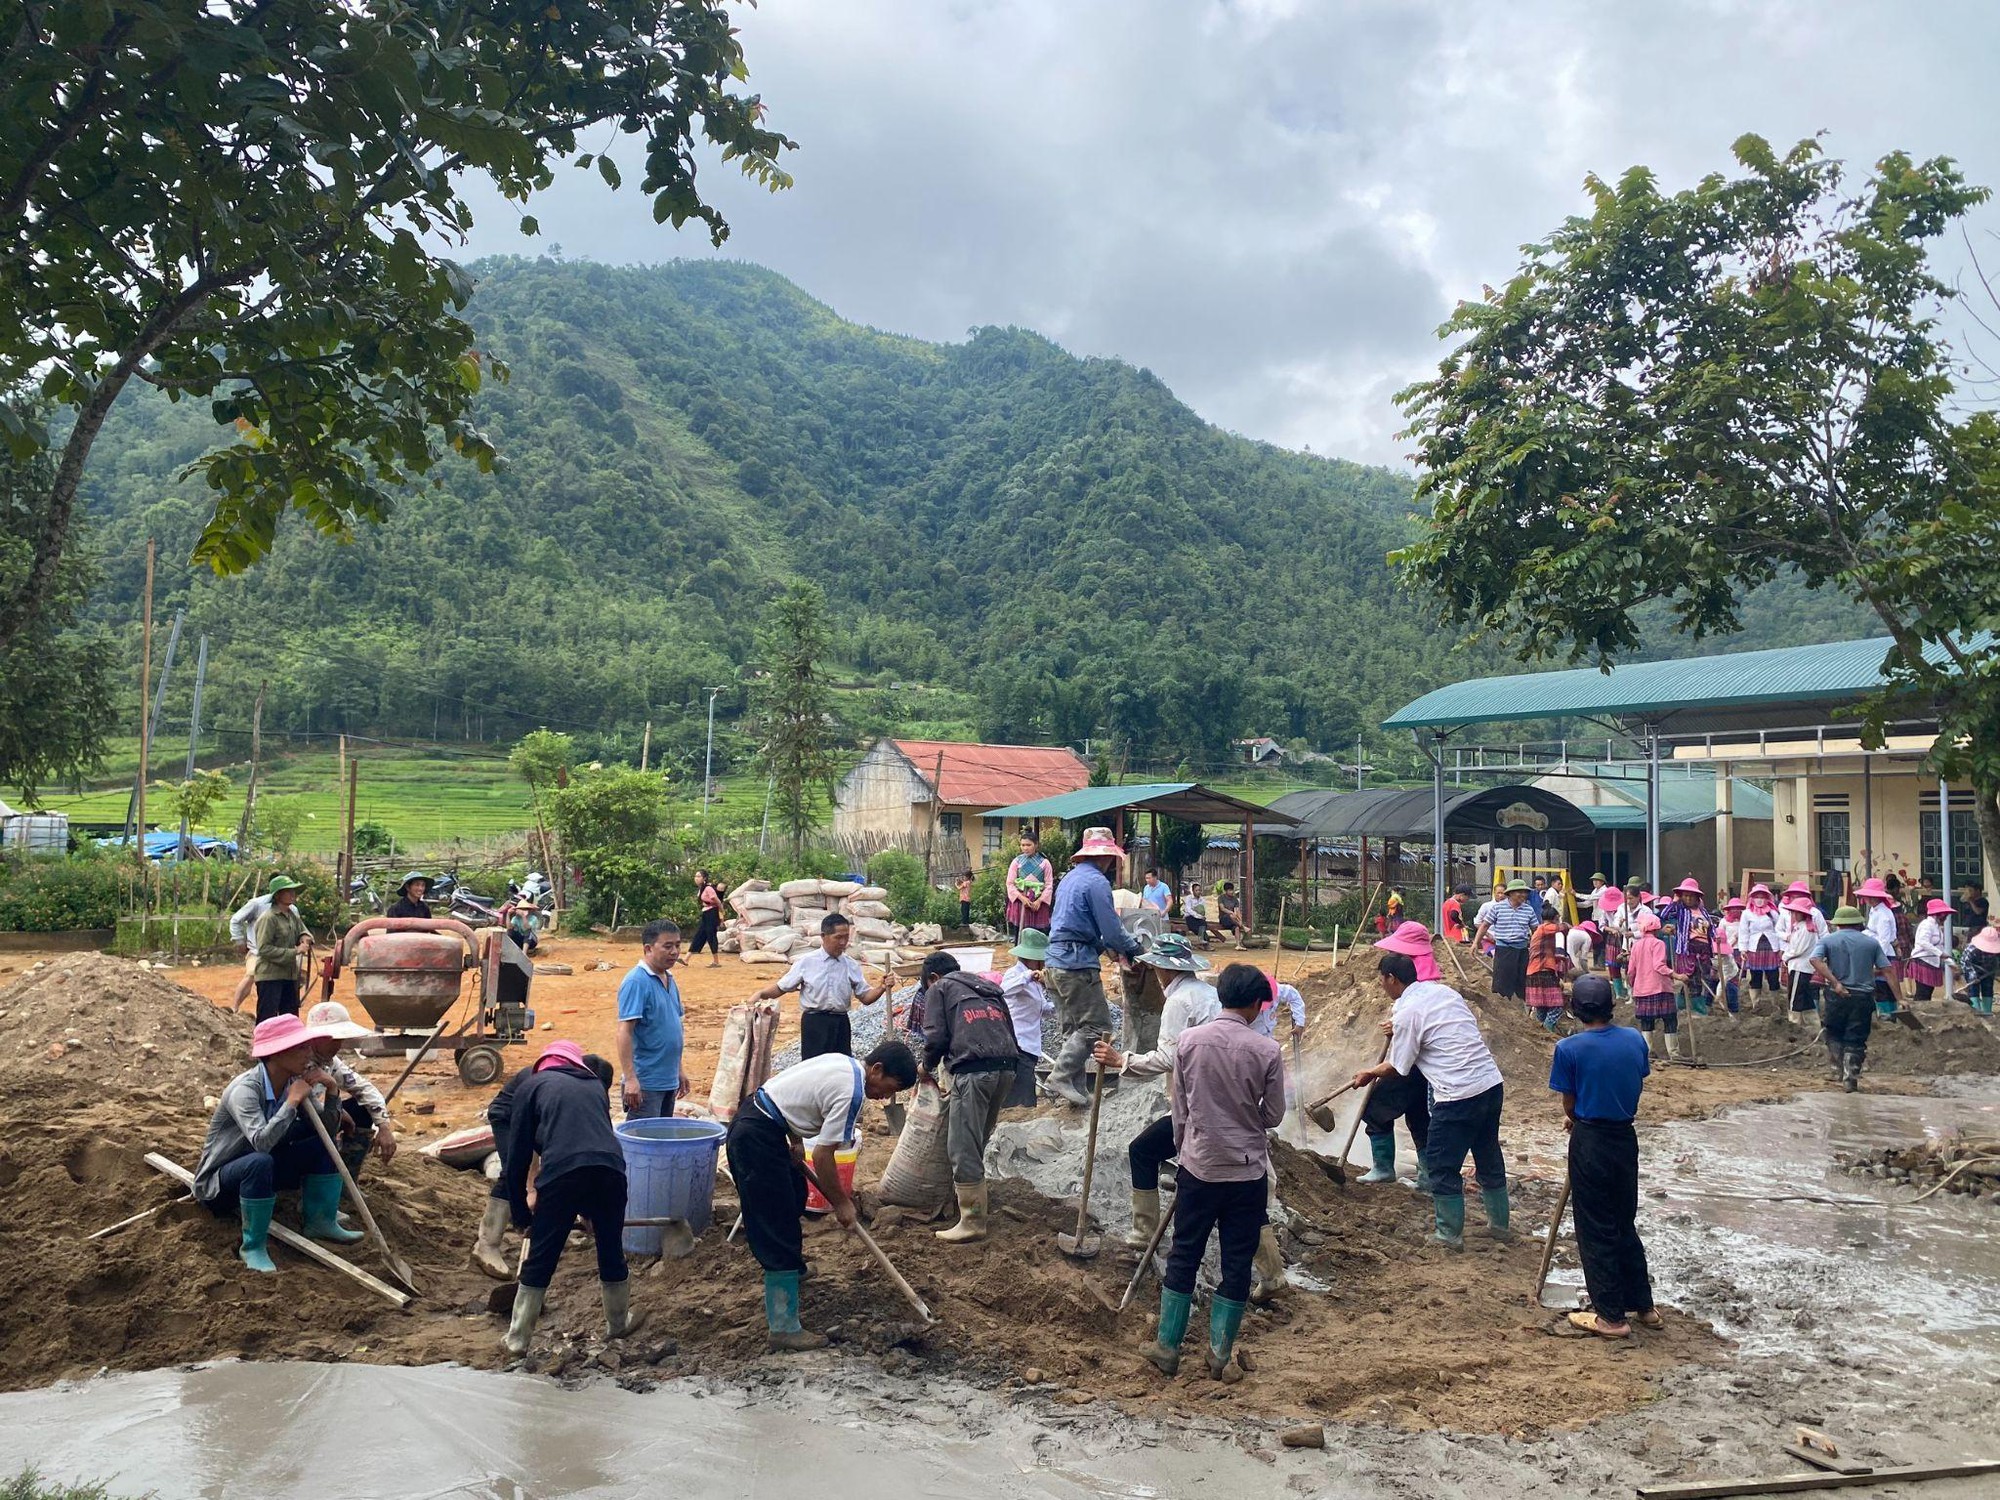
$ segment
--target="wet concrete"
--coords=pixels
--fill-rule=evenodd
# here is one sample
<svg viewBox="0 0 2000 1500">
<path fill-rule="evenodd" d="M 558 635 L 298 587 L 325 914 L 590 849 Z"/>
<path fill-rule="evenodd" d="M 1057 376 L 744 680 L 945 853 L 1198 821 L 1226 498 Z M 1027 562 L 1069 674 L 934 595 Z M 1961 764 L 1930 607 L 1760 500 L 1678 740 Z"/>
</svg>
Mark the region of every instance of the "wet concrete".
<svg viewBox="0 0 2000 1500">
<path fill-rule="evenodd" d="M 1644 1133 L 1645 1231 L 1662 1299 L 1736 1338 L 1738 1355 L 1722 1368 L 1680 1371 L 1648 1410 L 1567 1431 L 1475 1436 L 1355 1425 L 1329 1427 L 1326 1452 L 1280 1450 L 1273 1428 L 1228 1418 L 1168 1427 L 1028 1396 L 894 1377 L 867 1360 L 774 1364 L 727 1388 L 692 1382 L 638 1396 L 606 1383 L 572 1391 L 538 1379 L 455 1370 L 265 1364 L 157 1372 L 0 1397 L 0 1474 L 31 1461 L 53 1476 L 107 1480 L 114 1494 L 483 1497 L 804 1494 L 838 1500 L 881 1492 L 1058 1500 L 1094 1496 L 1466 1497 L 1613 1496 L 1661 1479 L 1772 1474 L 1795 1467 L 1779 1450 L 1799 1422 L 1830 1429 L 1865 1463 L 1924 1462 L 1999 1456 L 2000 1206 L 1939 1195 L 1916 1205 L 1911 1189 L 1834 1170 L 1835 1153 L 2000 1117 L 2000 1081 L 1961 1082 L 1948 1098 L 1818 1095 Z M 1620 1347 L 1584 1340 L 1551 1348 L 1550 1371 L 1622 1357 Z M 1925 1485 L 1925 1500 L 1963 1500 L 1992 1492 L 1989 1480 Z M 1768 1201 L 1800 1193 L 1866 1201 L 1850 1205 Z"/>
</svg>

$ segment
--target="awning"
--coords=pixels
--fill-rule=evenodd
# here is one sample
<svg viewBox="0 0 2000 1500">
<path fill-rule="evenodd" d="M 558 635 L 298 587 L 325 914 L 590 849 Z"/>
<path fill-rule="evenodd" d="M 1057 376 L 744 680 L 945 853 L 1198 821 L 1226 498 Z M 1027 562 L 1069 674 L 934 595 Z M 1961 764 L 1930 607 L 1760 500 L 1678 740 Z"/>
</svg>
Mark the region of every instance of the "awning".
<svg viewBox="0 0 2000 1500">
<path fill-rule="evenodd" d="M 1270 811 L 1288 813 L 1295 822 L 1289 827 L 1273 822 L 1259 825 L 1256 831 L 1280 837 L 1318 839 L 1368 837 L 1427 844 L 1433 842 L 1435 805 L 1432 787 L 1408 789 L 1386 788 L 1331 794 L 1321 791 L 1293 793 L 1276 800 Z M 1445 837 L 1448 843 L 1508 845 L 1518 841 L 1563 845 L 1590 841 L 1594 826 L 1582 808 L 1553 793 L 1529 785 L 1504 785 L 1452 792 L 1443 800 Z"/>
<path fill-rule="evenodd" d="M 1289 814 L 1226 795 L 1195 783 L 1158 783 L 1093 787 L 996 809 L 983 815 L 989 818 L 1039 819 L 1077 821 L 1119 810 L 1152 812 L 1194 824 L 1222 823 L 1239 824 L 1248 818 L 1288 831 L 1296 820 Z"/>
</svg>

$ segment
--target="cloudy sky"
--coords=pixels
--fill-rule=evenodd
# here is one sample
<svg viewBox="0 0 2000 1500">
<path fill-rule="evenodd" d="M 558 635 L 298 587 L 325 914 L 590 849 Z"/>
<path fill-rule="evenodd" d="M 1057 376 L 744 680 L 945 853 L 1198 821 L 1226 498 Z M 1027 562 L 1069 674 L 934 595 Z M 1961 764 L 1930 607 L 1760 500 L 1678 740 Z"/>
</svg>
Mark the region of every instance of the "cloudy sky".
<svg viewBox="0 0 2000 1500">
<path fill-rule="evenodd" d="M 1867 161 L 1892 148 L 1956 155 L 1976 181 L 2000 186 L 2000 114 L 1986 104 L 2000 44 L 2000 9 L 1980 0 L 1868 3 L 1857 0 L 1653 0 L 1649 3 L 1495 3 L 1491 0 L 769 0 L 739 12 L 754 88 L 800 148 L 788 158 L 798 186 L 773 197 L 716 171 L 704 183 L 735 229 L 725 253 L 775 268 L 853 321 L 945 341 L 985 323 L 1030 326 L 1079 354 L 1115 356 L 1152 369 L 1207 419 L 1257 438 L 1380 463 L 1399 461 L 1392 392 L 1436 360 L 1435 329 L 1455 300 L 1509 274 L 1520 246 L 1580 208 L 1582 176 L 1647 163 L 1672 187 L 1729 164 L 1729 142 L 1749 130 L 1783 144 L 1825 130 L 1832 154 Z M 502 206 L 487 207 L 471 252 L 536 253 L 559 241 L 568 256 L 641 263 L 709 253 L 705 238 L 652 225 L 631 146 L 622 194 L 574 171 L 536 207 L 545 237 L 523 241 Z"/>
</svg>

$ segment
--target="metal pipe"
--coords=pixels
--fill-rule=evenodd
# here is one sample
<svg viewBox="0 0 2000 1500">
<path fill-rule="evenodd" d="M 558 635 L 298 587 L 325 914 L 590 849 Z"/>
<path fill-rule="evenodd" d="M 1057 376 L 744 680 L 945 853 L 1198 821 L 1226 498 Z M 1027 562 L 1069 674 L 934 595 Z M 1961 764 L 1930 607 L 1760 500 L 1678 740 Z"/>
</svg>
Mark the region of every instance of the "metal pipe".
<svg viewBox="0 0 2000 1500">
<path fill-rule="evenodd" d="M 1649 889 L 1656 894 L 1661 890 L 1660 807 L 1660 746 L 1657 722 L 1648 722 L 1646 726 L 1648 747 L 1647 805 L 1647 826 Z"/>
<path fill-rule="evenodd" d="M 1954 884 L 1953 849 L 1949 784 L 1944 776 L 1940 776 L 1938 782 L 1939 804 L 1940 898 L 1950 904 Z M 1948 1002 L 1952 999 L 1951 962 L 1953 917 L 1949 914 L 1944 918 L 1946 958 L 1942 967 L 1944 976 L 1943 997 Z"/>
<path fill-rule="evenodd" d="M 476 967 L 478 962 L 478 943 L 474 930 L 464 922 L 447 918 L 392 918 L 384 916 L 372 916 L 359 921 L 347 931 L 336 950 L 336 975 L 339 966 L 351 962 L 358 940 L 371 932 L 417 932 L 458 935 L 467 947 L 467 968 Z"/>
</svg>

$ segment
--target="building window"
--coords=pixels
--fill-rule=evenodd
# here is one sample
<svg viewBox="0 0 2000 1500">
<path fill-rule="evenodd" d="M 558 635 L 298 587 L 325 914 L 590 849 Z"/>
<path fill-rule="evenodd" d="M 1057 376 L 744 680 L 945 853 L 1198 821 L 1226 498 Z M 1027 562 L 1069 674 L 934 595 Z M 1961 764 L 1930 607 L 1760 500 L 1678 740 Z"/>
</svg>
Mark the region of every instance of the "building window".
<svg viewBox="0 0 2000 1500">
<path fill-rule="evenodd" d="M 1983 887 L 1983 862 L 1976 815 L 1972 810 L 1953 810 L 1951 814 L 1952 866 L 1951 889 L 1969 883 L 1977 887 Z M 1923 882 L 1935 889 L 1942 887 L 1940 879 L 1942 856 L 1939 815 L 1936 811 L 1920 812 L 1920 871 Z"/>
<path fill-rule="evenodd" d="M 1817 859 L 1821 868 L 1826 871 L 1847 869 L 1850 861 L 1850 816 L 1848 812 L 1821 811 L 1816 814 Z"/>
<path fill-rule="evenodd" d="M 1004 818 L 982 818 L 982 862 L 994 860 L 1001 852 L 1004 833 Z"/>
<path fill-rule="evenodd" d="M 946 838 L 963 841 L 963 815 L 955 811 L 946 811 L 939 814 L 939 833 Z"/>
</svg>

